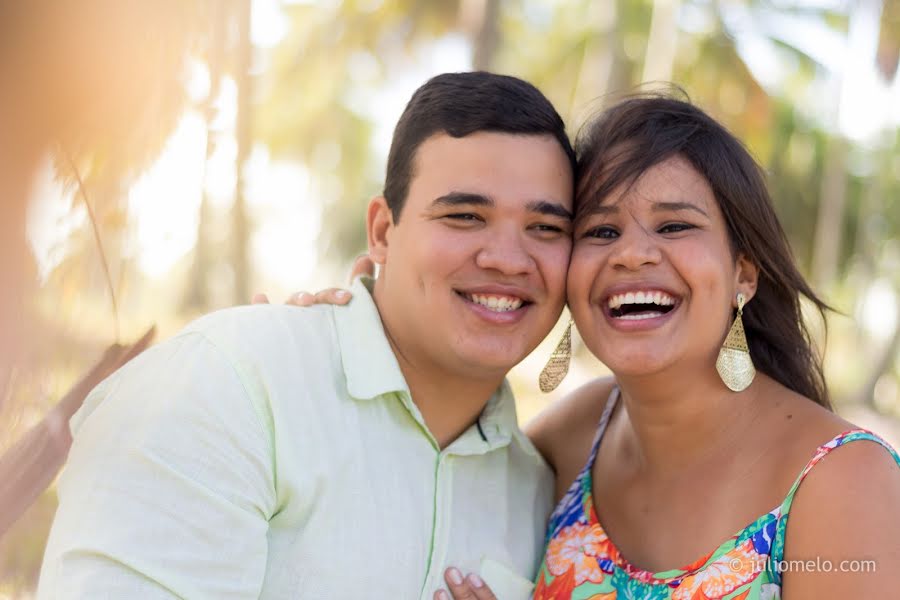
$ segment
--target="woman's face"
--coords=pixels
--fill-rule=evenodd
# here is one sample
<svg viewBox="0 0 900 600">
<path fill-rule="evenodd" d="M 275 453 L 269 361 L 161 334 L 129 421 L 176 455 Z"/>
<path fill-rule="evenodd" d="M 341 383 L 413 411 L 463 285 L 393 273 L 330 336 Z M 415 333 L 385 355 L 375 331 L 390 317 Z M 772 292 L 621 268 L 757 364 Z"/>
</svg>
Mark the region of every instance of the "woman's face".
<svg viewBox="0 0 900 600">
<path fill-rule="evenodd" d="M 647 170 L 631 188 L 619 189 L 603 200 L 594 212 L 581 219 L 575 226 L 573 251 L 567 283 L 569 305 L 580 334 L 588 348 L 617 375 L 633 376 L 657 373 L 674 366 L 693 372 L 697 369 L 713 369 L 719 346 L 727 333 L 738 290 L 749 297 L 755 286 L 755 267 L 731 252 L 725 221 L 709 183 L 683 157 L 675 156 Z"/>
</svg>

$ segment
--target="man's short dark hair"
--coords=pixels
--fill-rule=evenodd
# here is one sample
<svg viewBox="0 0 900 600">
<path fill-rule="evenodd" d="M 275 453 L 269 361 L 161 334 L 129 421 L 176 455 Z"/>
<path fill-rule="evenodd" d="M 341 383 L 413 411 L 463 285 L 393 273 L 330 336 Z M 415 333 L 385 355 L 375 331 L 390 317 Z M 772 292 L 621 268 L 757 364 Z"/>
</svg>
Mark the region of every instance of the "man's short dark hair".
<svg viewBox="0 0 900 600">
<path fill-rule="evenodd" d="M 555 138 L 568 158 L 574 174 L 576 159 L 562 119 L 548 99 L 532 84 L 514 77 L 484 72 L 443 73 L 432 78 L 416 90 L 400 118 L 394 132 L 388 159 L 385 185 L 383 194 L 392 212 L 394 223 L 398 222 L 408 194 L 416 151 L 423 142 L 435 134 L 444 133 L 456 138 L 461 138 L 480 131 L 524 135 L 547 135 Z"/>
</svg>

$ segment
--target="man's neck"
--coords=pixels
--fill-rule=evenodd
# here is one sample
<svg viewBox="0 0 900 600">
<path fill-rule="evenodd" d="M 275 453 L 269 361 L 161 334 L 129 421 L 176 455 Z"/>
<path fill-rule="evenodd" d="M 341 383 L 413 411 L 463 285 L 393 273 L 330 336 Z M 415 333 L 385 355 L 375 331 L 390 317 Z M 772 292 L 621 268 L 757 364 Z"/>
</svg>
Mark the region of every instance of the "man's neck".
<svg viewBox="0 0 900 600">
<path fill-rule="evenodd" d="M 375 298 L 386 336 L 410 391 L 412 400 L 421 413 L 426 426 L 441 449 L 446 448 L 476 422 L 492 396 L 502 384 L 505 373 L 477 376 L 460 372 L 451 372 L 414 350 L 415 346 L 414 340 L 405 340 L 397 327 L 391 327 L 391 313 L 383 309 L 382 303 Z"/>
<path fill-rule="evenodd" d="M 421 413 L 425 424 L 435 439 L 440 449 L 444 449 L 460 436 L 477 421 L 491 397 L 502 383 L 502 379 L 493 381 L 473 380 L 439 374 L 408 362 L 391 340 L 391 345 L 396 355 L 402 372 L 410 390 L 412 400 Z"/>
</svg>

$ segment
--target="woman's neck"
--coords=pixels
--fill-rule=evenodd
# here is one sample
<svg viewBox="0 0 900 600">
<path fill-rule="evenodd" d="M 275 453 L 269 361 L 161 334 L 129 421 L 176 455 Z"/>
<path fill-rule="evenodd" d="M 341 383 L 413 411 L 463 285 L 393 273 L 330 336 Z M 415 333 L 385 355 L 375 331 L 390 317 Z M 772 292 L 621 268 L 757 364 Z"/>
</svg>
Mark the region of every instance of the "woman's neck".
<svg viewBox="0 0 900 600">
<path fill-rule="evenodd" d="M 685 370 L 686 374 L 676 375 L 665 373 L 637 377 L 617 376 L 626 415 L 621 432 L 626 455 L 634 457 L 635 468 L 649 475 L 661 475 L 673 477 L 704 464 L 740 442 L 742 436 L 761 413 L 757 394 L 758 381 L 742 393 L 733 393 L 725 387 L 712 369 L 706 370 Z"/>
</svg>

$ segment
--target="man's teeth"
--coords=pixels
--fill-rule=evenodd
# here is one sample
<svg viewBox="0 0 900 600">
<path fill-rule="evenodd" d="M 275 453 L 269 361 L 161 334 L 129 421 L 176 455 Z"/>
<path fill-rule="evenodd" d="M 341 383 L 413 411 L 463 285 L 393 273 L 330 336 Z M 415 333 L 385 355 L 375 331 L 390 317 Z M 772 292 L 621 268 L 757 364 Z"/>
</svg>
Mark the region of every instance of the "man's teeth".
<svg viewBox="0 0 900 600">
<path fill-rule="evenodd" d="M 671 306 L 675 304 L 675 299 L 664 292 L 658 291 L 639 291 L 613 295 L 608 301 L 609 308 L 616 309 L 628 304 L 654 304 L 660 306 Z M 638 315 L 628 315 L 629 318 L 636 318 Z M 639 317 L 643 319 L 648 317 Z"/>
<path fill-rule="evenodd" d="M 512 311 L 520 308 L 523 303 L 522 299 L 513 297 L 473 294 L 468 296 L 473 302 L 486 307 L 491 310 L 498 312 L 503 312 Z"/>
</svg>

